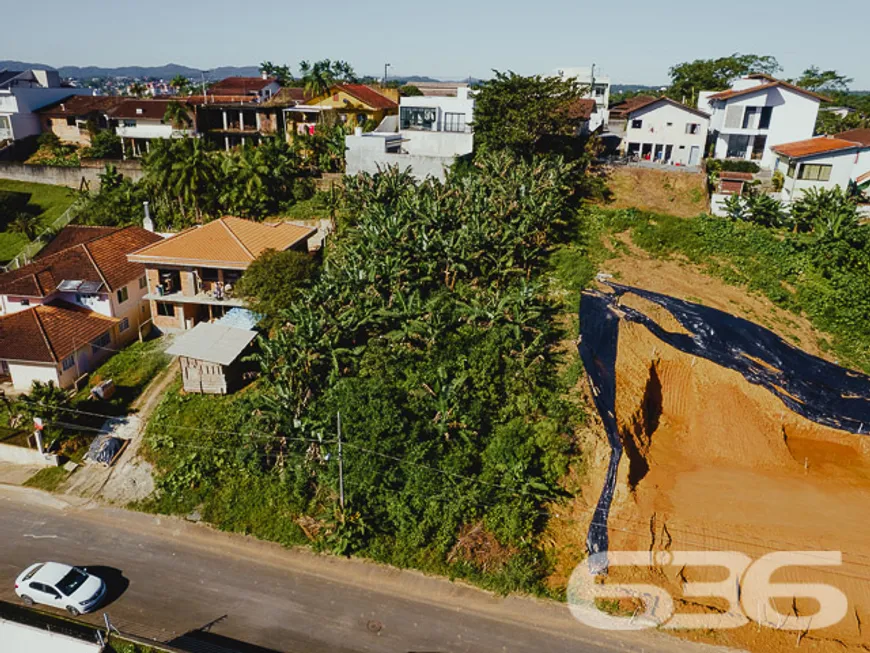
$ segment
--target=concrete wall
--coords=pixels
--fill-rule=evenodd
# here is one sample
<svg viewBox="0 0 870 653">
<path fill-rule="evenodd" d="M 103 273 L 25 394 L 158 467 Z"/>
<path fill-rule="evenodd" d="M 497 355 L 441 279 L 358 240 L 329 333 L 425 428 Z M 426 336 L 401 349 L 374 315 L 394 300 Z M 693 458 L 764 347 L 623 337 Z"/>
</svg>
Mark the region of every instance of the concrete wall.
<svg viewBox="0 0 870 653">
<path fill-rule="evenodd" d="M 692 163 L 697 166 L 703 156 L 709 123 L 708 119 L 669 103 L 664 102 L 633 112 L 629 115 L 622 147 L 627 151 L 629 143 L 639 143 L 642 149 L 643 144 L 672 146 L 671 159 L 663 161 L 681 165 L 689 165 L 692 147 L 696 147 L 698 160 Z M 691 134 L 686 132 L 688 123 L 698 125 L 697 133 Z M 631 127 L 634 120 L 641 120 L 641 128 Z"/>
<path fill-rule="evenodd" d="M 0 443 L 0 461 L 24 465 L 36 465 L 50 467 L 57 466 L 58 460 L 57 456 L 40 453 L 36 449 Z M 5 650 L 26 650 L 24 649 L 4 649 Z M 47 444 L 43 442 L 43 447 Z M 53 648 L 52 651 L 58 650 Z"/>
<path fill-rule="evenodd" d="M 375 174 L 380 169 L 392 166 L 398 166 L 400 170 L 411 169 L 411 173 L 419 180 L 429 176 L 444 180 L 444 167 L 452 165 L 455 159 L 453 156 L 419 156 L 408 154 L 386 152 L 384 148 L 384 139 L 380 137 L 348 135 L 346 139 L 346 172 L 349 176 L 364 172 Z M 438 136 L 443 134 L 433 133 Z"/>
<path fill-rule="evenodd" d="M 50 381 L 59 386 L 59 376 L 57 367 L 49 363 L 45 364 L 7 361 L 7 362 L 14 389 L 29 392 L 34 381 L 46 382 Z"/>
<path fill-rule="evenodd" d="M 99 175 L 104 172 L 104 167 L 107 162 L 99 161 L 90 162 L 79 168 L 33 165 L 0 161 L 0 178 L 35 183 L 55 185 L 78 189 L 84 180 L 91 190 L 97 190 L 100 185 Z M 141 180 L 143 174 L 140 164 L 127 165 L 131 162 L 109 161 L 112 165 L 116 165 L 119 172 L 135 181 Z"/>
</svg>

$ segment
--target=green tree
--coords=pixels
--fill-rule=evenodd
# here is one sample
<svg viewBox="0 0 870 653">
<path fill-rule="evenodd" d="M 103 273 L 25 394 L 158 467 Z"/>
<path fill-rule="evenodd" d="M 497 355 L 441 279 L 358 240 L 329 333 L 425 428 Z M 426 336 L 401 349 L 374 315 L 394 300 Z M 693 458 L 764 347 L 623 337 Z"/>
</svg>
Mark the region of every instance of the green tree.
<svg viewBox="0 0 870 653">
<path fill-rule="evenodd" d="M 127 89 L 127 94 L 134 97 L 140 98 L 144 96 L 147 90 L 145 86 L 140 82 L 136 81 L 129 85 Z"/>
<path fill-rule="evenodd" d="M 85 158 L 98 159 L 116 159 L 121 158 L 122 150 L 121 139 L 109 129 L 98 130 L 92 137 L 90 146 L 83 150 L 82 155 Z"/>
<path fill-rule="evenodd" d="M 834 70 L 828 70 L 822 71 L 818 66 L 812 66 L 806 69 L 798 79 L 794 80 L 795 85 L 808 90 L 816 92 L 828 92 L 835 91 L 846 92 L 853 79 L 840 74 Z"/>
<path fill-rule="evenodd" d="M 42 382 L 37 380 L 32 383 L 30 392 L 19 397 L 15 404 L 16 411 L 31 420 L 35 417 L 41 417 L 45 424 L 50 427 L 53 422 L 69 417 L 68 410 L 71 404 L 69 395 L 52 381 Z"/>
<path fill-rule="evenodd" d="M 807 189 L 792 204 L 791 211 L 793 230 L 800 232 L 811 231 L 820 238 L 841 239 L 858 225 L 858 216 L 857 205 L 854 198 L 838 186 L 830 189 L 815 187 Z"/>
<path fill-rule="evenodd" d="M 248 300 L 253 310 L 266 316 L 270 322 L 278 318 L 281 312 L 287 310 L 298 298 L 302 289 L 306 287 L 316 268 L 315 260 L 306 253 L 294 251 L 279 251 L 268 249 L 258 256 L 245 272 L 236 287 L 236 292 Z"/>
<path fill-rule="evenodd" d="M 171 80 L 169 84 L 180 96 L 189 95 L 192 87 L 190 79 L 180 74 L 178 74 Z"/>
<path fill-rule="evenodd" d="M 336 83 L 356 83 L 358 79 L 352 66 L 347 61 L 333 61 L 325 59 L 312 63 L 305 61 L 300 62 L 299 68 L 305 92 L 310 96 L 315 97 L 325 94 Z"/>
<path fill-rule="evenodd" d="M 9 229 L 14 232 L 22 234 L 29 240 L 34 240 L 40 223 L 38 217 L 30 213 L 19 212 L 14 219 L 9 222 Z"/>
<path fill-rule="evenodd" d="M 534 153 L 541 140 L 547 136 L 575 134 L 576 126 L 570 115 L 571 104 L 581 97 L 582 89 L 574 79 L 563 80 L 559 77 L 521 76 L 513 72 L 504 73 L 494 70 L 494 77 L 482 83 L 475 97 L 475 114 L 474 118 L 475 144 L 482 151 L 507 150 L 521 156 L 528 156 Z"/>
<path fill-rule="evenodd" d="M 674 65 L 669 70 L 671 81 L 668 91 L 668 96 L 691 105 L 696 104 L 700 91 L 717 91 L 727 89 L 736 78 L 755 73 L 773 75 L 782 69 L 774 56 L 736 53 L 729 56 L 712 59 L 699 59 Z"/>
<path fill-rule="evenodd" d="M 180 130 L 189 129 L 193 122 L 188 108 L 185 104 L 173 100 L 168 103 L 162 120 L 172 125 L 173 129 Z"/>
<path fill-rule="evenodd" d="M 151 151 L 144 159 L 145 183 L 154 195 L 174 204 L 180 213 L 183 222 L 194 220 L 200 223 L 205 216 L 212 215 L 216 207 L 216 195 L 222 181 L 219 155 L 214 152 L 205 140 L 196 138 L 154 140 Z"/>
<path fill-rule="evenodd" d="M 274 64 L 270 61 L 265 61 L 260 64 L 259 69 L 261 73 L 270 77 L 274 77 L 281 86 L 288 86 L 295 80 L 288 65 L 278 65 Z"/>
<path fill-rule="evenodd" d="M 399 91 L 401 96 L 405 97 L 422 96 L 423 94 L 421 90 L 416 86 L 412 84 L 406 84 L 399 87 Z"/>
</svg>

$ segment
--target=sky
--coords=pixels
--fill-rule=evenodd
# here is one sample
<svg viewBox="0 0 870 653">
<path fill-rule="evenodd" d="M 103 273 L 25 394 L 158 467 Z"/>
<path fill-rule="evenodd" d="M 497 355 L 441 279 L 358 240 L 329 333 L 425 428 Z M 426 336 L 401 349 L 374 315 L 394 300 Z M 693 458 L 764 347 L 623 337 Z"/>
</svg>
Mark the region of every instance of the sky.
<svg viewBox="0 0 870 653">
<path fill-rule="evenodd" d="M 622 1 L 554 0 L 447 0 L 381 3 L 340 0 L 321 2 L 214 0 L 207 2 L 168 0 L 80 0 L 72 5 L 66 0 L 10 3 L 0 16 L 0 58 L 52 65 L 104 66 L 181 64 L 206 69 L 222 65 L 255 65 L 265 60 L 289 64 L 295 74 L 299 60 L 345 59 L 361 74 L 382 76 L 384 63 L 391 63 L 390 74 L 458 79 L 489 76 L 492 69 L 511 70 L 521 74 L 551 73 L 560 68 L 594 65 L 616 83 L 665 84 L 670 65 L 699 58 L 712 58 L 737 52 L 775 55 L 783 67 L 782 77 L 796 77 L 809 65 L 835 70 L 854 78 L 853 89 L 870 89 L 870 68 L 860 53 L 868 54 L 866 0 L 830 0 L 821 5 L 815 0 L 730 0 L 726 3 L 696 0 Z"/>
</svg>

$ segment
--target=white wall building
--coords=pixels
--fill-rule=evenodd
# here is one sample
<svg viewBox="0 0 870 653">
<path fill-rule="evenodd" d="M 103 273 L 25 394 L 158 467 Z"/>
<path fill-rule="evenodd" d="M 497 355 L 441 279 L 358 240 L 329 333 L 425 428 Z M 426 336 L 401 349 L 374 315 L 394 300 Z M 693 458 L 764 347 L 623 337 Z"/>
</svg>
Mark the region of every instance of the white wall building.
<svg viewBox="0 0 870 653">
<path fill-rule="evenodd" d="M 150 139 L 170 139 L 196 135 L 192 111 L 188 105 L 182 104 L 189 114 L 189 122 L 186 126 L 174 125 L 164 117 L 171 103 L 180 101 L 147 99 L 130 99 L 122 102 L 107 112 L 107 116 L 115 125 L 115 132 L 122 140 L 122 146 L 131 143 L 134 157 L 150 150 Z"/>
<path fill-rule="evenodd" d="M 594 131 L 600 127 L 608 125 L 609 117 L 609 104 L 611 88 L 611 81 L 609 76 L 601 74 L 594 66 L 588 67 L 571 67 L 561 68 L 555 72 L 564 79 L 573 78 L 587 90 L 582 97 L 595 100 L 597 110 L 592 116 L 589 127 L 589 131 Z"/>
<path fill-rule="evenodd" d="M 7 140 L 17 140 L 39 134 L 41 130 L 39 116 L 34 112 L 48 105 L 73 95 L 92 95 L 92 90 L 62 86 L 57 72 L 44 70 L 10 71 L 2 70 L 0 74 L 0 142 Z"/>
<path fill-rule="evenodd" d="M 772 148 L 777 145 L 810 138 L 813 134 L 820 103 L 828 98 L 765 75 L 752 75 L 735 81 L 731 89 L 721 92 L 700 92 L 697 107 L 711 115 L 710 131 L 714 157 L 719 159 L 730 158 L 756 160 L 761 167 L 771 168 L 776 160 Z"/>
<path fill-rule="evenodd" d="M 473 151 L 473 126 L 474 100 L 468 87 L 459 87 L 455 96 L 418 96 L 401 98 L 398 117 L 388 115 L 375 131 L 363 134 L 359 128 L 354 135 L 346 137 L 346 172 L 351 175 L 361 172 L 375 173 L 380 169 L 394 165 L 403 170 L 409 167 L 416 178 L 423 179 L 429 175 L 444 180 L 444 167 L 452 165 L 457 157 L 469 154 Z"/>
<path fill-rule="evenodd" d="M 706 113 L 679 103 L 666 97 L 652 99 L 644 104 L 638 105 L 628 112 L 622 147 L 627 155 L 638 155 L 643 160 L 681 166 L 696 166 L 700 164 L 706 142 L 710 119 Z"/>
<path fill-rule="evenodd" d="M 831 189 L 837 186 L 845 190 L 853 183 L 858 184 L 870 173 L 870 129 L 844 132 L 833 137 L 818 137 L 801 141 L 774 146 L 773 150 L 777 156 L 774 169 L 781 171 L 785 178 L 780 198 L 785 202 L 797 200 L 803 192 L 811 188 Z"/>
</svg>

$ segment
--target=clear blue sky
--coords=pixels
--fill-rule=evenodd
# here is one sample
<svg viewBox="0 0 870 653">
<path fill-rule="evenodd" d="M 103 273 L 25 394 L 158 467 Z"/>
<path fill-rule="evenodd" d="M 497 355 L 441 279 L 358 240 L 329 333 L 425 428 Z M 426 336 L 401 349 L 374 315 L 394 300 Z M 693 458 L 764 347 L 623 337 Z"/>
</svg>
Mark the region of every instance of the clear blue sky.
<svg viewBox="0 0 870 653">
<path fill-rule="evenodd" d="M 40 62 L 50 65 L 157 65 L 173 62 L 204 69 L 222 65 L 252 65 L 264 60 L 290 64 L 294 72 L 300 59 L 347 59 L 362 74 L 382 75 L 384 61 L 392 64 L 391 72 L 399 75 L 424 74 L 439 77 L 487 76 L 492 68 L 526 74 L 551 72 L 558 67 L 596 64 L 617 83 L 665 83 L 671 63 L 743 52 L 775 55 L 784 67 L 783 76 L 796 76 L 808 65 L 833 68 L 855 79 L 853 89 L 870 89 L 870 69 L 861 53 L 867 54 L 867 0 L 735 0 L 720 3 L 709 0 L 614 1 L 562 0 L 447 0 L 403 2 L 232 0 L 80 0 L 72 4 L 65 0 L 34 0 L 12 3 L 3 13 L 0 58 Z"/>
</svg>

